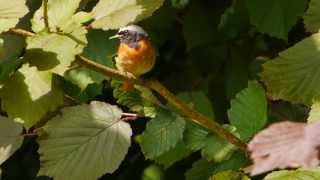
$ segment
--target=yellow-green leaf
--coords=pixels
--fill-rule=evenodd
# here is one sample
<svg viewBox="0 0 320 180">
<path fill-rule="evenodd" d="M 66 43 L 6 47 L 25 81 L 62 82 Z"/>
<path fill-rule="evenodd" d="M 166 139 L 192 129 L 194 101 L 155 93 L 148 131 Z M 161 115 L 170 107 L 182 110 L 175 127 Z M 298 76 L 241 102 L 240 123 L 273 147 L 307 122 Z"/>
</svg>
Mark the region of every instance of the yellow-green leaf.
<svg viewBox="0 0 320 180">
<path fill-rule="evenodd" d="M 307 30 L 311 32 L 318 32 L 320 29 L 320 1 L 318 0 L 310 0 L 308 9 L 305 14 L 304 17 L 304 23 Z"/>
<path fill-rule="evenodd" d="M 8 30 L 11 28 L 15 27 L 19 20 L 21 18 L 26 14 L 28 13 L 28 9 L 26 5 L 25 6 L 26 0 L 0 0 L 0 33 Z"/>
</svg>

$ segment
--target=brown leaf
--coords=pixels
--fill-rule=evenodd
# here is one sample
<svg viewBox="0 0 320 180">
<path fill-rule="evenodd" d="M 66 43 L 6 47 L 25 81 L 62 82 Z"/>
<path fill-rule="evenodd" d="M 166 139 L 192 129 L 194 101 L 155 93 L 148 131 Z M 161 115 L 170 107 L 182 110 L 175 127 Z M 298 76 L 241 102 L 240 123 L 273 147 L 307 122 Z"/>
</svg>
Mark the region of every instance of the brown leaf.
<svg viewBox="0 0 320 180">
<path fill-rule="evenodd" d="M 248 146 L 251 153 L 251 158 L 254 162 L 252 172 L 251 170 L 251 175 L 255 175 L 263 173 L 277 168 L 281 169 L 286 168 L 309 167 L 313 167 L 319 165 L 319 160 L 318 153 L 319 155 L 320 135 L 320 123 L 316 123 L 308 124 L 304 123 L 286 122 L 282 122 L 280 123 L 276 123 L 267 128 L 256 135 L 251 141 Z"/>
</svg>

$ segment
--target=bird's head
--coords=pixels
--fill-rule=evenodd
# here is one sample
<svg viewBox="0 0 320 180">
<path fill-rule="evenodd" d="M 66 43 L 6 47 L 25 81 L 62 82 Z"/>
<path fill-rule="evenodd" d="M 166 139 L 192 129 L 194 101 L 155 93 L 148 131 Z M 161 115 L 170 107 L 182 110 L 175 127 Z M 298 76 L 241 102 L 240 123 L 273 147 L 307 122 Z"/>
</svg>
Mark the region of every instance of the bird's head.
<svg viewBox="0 0 320 180">
<path fill-rule="evenodd" d="M 139 41 L 143 39 L 148 37 L 148 35 L 140 26 L 136 25 L 130 25 L 119 29 L 118 33 L 114 36 L 110 37 L 110 39 L 118 38 L 122 44 L 123 42 L 131 47 L 136 48 L 138 45 Z"/>
</svg>

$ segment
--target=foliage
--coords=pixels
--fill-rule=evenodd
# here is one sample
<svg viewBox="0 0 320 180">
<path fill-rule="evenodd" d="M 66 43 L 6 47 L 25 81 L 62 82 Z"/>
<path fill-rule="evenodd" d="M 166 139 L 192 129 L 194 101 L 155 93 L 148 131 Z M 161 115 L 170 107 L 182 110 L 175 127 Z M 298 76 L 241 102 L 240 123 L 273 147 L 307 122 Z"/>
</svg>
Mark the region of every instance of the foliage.
<svg viewBox="0 0 320 180">
<path fill-rule="evenodd" d="M 56 179 L 132 179 L 155 180 L 178 179 L 196 180 L 219 179 L 319 179 L 319 169 L 310 167 L 320 164 L 318 135 L 320 84 L 320 0 L 227 0 L 223 1 L 199 0 L 0 0 L 0 179 L 39 179 L 46 176 Z M 115 62 L 119 43 L 118 39 L 109 39 L 120 28 L 131 24 L 138 24 L 146 31 L 156 51 L 157 61 L 152 71 L 134 80 L 129 73 L 116 71 Z M 123 79 L 135 82 L 134 89 L 127 91 L 123 88 Z M 246 175 L 242 171 L 253 163 L 254 169 Z M 287 167 L 304 169 L 273 171 Z M 254 177 L 248 177 L 267 172 L 272 172 Z"/>
</svg>

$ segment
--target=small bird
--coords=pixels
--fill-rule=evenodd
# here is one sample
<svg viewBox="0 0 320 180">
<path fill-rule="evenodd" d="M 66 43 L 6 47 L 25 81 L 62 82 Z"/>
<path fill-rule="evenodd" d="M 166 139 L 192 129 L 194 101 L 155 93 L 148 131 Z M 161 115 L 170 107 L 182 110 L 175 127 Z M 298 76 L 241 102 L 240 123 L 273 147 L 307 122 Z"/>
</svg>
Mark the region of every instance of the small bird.
<svg viewBox="0 0 320 180">
<path fill-rule="evenodd" d="M 140 26 L 134 25 L 131 25 L 121 28 L 115 36 L 110 37 L 110 39 L 119 38 L 120 44 L 118 49 L 117 56 L 115 59 L 116 63 L 116 68 L 121 71 L 129 73 L 136 77 L 138 77 L 150 71 L 153 67 L 155 63 L 156 59 L 156 54 L 155 49 L 152 44 L 148 35 Z M 133 89 L 134 83 L 125 81 L 122 88 L 126 91 Z"/>
</svg>

